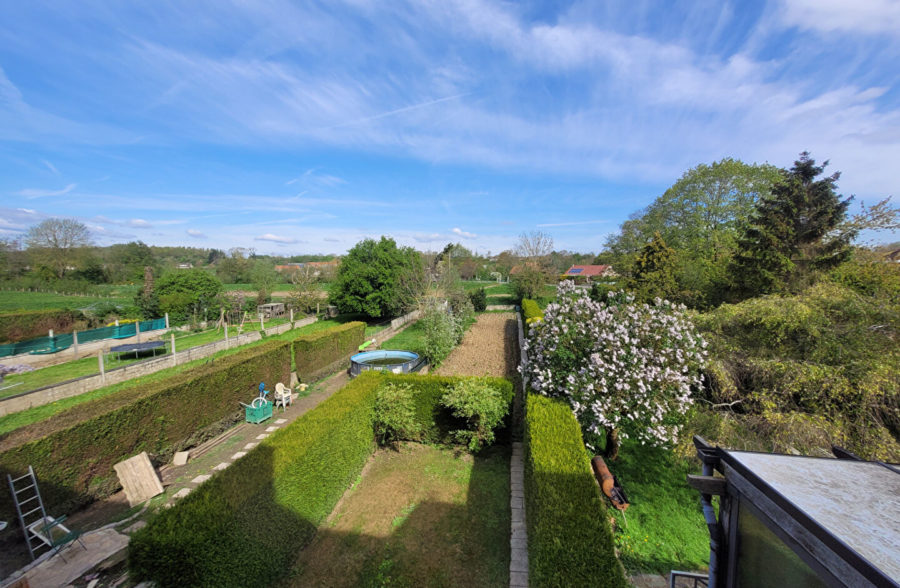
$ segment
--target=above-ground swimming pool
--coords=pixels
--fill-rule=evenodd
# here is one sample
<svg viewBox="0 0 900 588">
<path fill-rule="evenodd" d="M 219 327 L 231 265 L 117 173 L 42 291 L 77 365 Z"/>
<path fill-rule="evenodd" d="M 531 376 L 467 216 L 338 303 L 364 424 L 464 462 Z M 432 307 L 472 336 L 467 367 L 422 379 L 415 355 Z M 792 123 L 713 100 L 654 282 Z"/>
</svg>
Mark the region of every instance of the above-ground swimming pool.
<svg viewBox="0 0 900 588">
<path fill-rule="evenodd" d="M 351 357 L 350 376 L 354 377 L 363 371 L 372 370 L 388 371 L 394 373 L 410 373 L 421 365 L 421 359 L 419 355 L 413 352 L 397 350 L 376 350 L 357 353 Z"/>
</svg>

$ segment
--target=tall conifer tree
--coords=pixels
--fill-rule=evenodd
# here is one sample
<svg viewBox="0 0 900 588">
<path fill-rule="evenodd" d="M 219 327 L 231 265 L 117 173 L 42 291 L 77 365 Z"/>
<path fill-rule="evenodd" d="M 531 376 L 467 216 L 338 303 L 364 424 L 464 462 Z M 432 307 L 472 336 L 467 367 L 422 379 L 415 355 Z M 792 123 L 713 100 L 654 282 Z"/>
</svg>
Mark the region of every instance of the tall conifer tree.
<svg viewBox="0 0 900 588">
<path fill-rule="evenodd" d="M 840 172 L 818 179 L 829 162 L 817 167 L 808 152 L 803 152 L 790 170 L 784 171 L 784 178 L 772 188 L 772 195 L 760 201 L 739 243 L 739 251 L 731 268 L 736 286 L 742 295 L 750 296 L 784 290 L 805 282 L 815 271 L 835 267 L 847 259 L 850 253 L 849 242 L 856 234 L 846 232 L 838 234 L 835 230 L 844 219 L 852 197 L 845 199 L 836 193 L 836 183 L 840 176 Z"/>
</svg>

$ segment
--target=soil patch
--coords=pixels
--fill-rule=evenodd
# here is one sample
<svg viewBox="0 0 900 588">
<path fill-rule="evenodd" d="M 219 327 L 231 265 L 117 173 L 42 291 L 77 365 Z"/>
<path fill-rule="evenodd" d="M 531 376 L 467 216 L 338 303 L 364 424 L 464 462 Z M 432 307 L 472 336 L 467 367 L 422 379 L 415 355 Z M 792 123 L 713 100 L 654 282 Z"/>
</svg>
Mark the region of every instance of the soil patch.
<svg viewBox="0 0 900 588">
<path fill-rule="evenodd" d="M 507 447 L 494 447 L 475 456 L 450 449 L 407 443 L 397 449 L 380 450 L 319 530 L 315 539 L 299 556 L 291 586 L 508 586 L 509 546 L 509 456 Z"/>
<path fill-rule="evenodd" d="M 515 375 L 518 362 L 517 322 L 514 313 L 488 313 L 479 315 L 476 322 L 466 333 L 461 344 L 456 347 L 435 372 L 441 375 L 454 375 L 511 377 Z"/>
</svg>

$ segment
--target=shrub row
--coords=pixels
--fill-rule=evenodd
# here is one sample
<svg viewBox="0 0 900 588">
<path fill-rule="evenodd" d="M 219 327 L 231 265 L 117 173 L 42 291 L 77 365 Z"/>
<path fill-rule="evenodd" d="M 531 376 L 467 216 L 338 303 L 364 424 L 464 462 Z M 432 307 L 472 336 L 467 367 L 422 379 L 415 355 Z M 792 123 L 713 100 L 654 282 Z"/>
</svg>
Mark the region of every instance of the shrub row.
<svg viewBox="0 0 900 588">
<path fill-rule="evenodd" d="M 605 505 L 601 499 L 599 488 L 593 476 L 579 426 L 569 406 L 561 400 L 530 394 L 527 400 L 525 434 L 527 451 L 525 467 L 526 502 L 530 581 L 532 586 L 590 586 L 623 587 L 627 585 L 622 567 L 615 555 L 613 538 Z"/>
<path fill-rule="evenodd" d="M 72 310 L 60 309 L 47 310 L 19 311 L 12 313 L 6 313 L 0 314 L 0 343 L 14 342 L 48 335 L 48 331 L 52 329 L 56 334 L 72 332 L 79 314 Z"/>
<path fill-rule="evenodd" d="M 372 416 L 376 389 L 383 380 L 377 373 L 367 371 L 316 408 L 264 441 L 247 455 L 197 489 L 173 508 L 162 513 L 130 540 L 129 566 L 135 577 L 154 580 L 161 586 L 271 586 L 290 571 L 299 550 L 313 538 L 317 527 L 331 511 L 345 490 L 358 475 L 374 448 Z"/>
<path fill-rule="evenodd" d="M 296 373 L 301 382 L 309 382 L 323 375 L 332 364 L 353 354 L 364 341 L 366 323 L 358 321 L 353 321 L 311 334 L 299 337 L 293 341 L 293 350 Z"/>
<path fill-rule="evenodd" d="M 21 475 L 32 464 L 40 481 L 43 500 L 51 512 L 63 512 L 114 492 L 119 486 L 112 465 L 143 451 L 158 455 L 166 455 L 197 440 L 192 438 L 205 428 L 225 419 L 239 420 L 242 409 L 238 401 L 248 402 L 255 395 L 259 382 L 288 381 L 290 370 L 290 342 L 272 341 L 233 355 L 218 359 L 159 381 L 134 387 L 111 397 L 88 402 L 0 438 L 0 474 Z M 7 519 L 15 516 L 9 495 L 0 492 L 0 518 Z"/>
</svg>

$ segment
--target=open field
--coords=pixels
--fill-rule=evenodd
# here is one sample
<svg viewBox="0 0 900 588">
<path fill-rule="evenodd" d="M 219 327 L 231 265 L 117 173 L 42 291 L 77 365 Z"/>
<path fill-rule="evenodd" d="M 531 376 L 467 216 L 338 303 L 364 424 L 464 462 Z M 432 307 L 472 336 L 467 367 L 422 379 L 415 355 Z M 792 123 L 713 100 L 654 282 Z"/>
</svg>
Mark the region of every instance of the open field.
<svg viewBox="0 0 900 588">
<path fill-rule="evenodd" d="M 377 452 L 352 488 L 347 491 L 326 522 L 320 526 L 315 539 L 299 556 L 290 586 L 407 586 L 508 586 L 510 512 L 509 507 L 509 466 L 508 447 L 494 447 L 475 456 L 453 450 L 409 443 L 396 449 L 385 449 Z"/>
<path fill-rule="evenodd" d="M 0 292 L 0 312 L 10 312 L 18 310 L 76 309 L 81 310 L 89 308 L 93 305 L 101 304 L 132 305 L 132 297 L 115 297 L 71 295 L 42 292 L 27 292 L 5 290 Z"/>
</svg>

